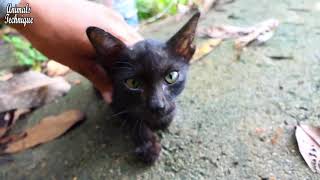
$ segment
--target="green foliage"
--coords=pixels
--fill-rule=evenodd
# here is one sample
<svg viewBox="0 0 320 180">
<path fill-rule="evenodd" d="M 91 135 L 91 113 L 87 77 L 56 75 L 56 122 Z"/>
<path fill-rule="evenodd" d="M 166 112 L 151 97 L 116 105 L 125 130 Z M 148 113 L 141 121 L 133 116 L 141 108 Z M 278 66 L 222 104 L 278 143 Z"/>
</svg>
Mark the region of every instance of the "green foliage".
<svg viewBox="0 0 320 180">
<path fill-rule="evenodd" d="M 136 3 L 138 11 L 138 15 L 139 19 L 147 19 L 156 15 L 162 12 L 167 11 L 166 13 L 170 15 L 173 15 L 177 13 L 177 5 L 180 4 L 187 4 L 188 0 L 137 0 Z"/>
<path fill-rule="evenodd" d="M 34 69 L 39 69 L 41 65 L 41 63 L 47 60 L 48 60 L 48 58 L 39 52 L 39 51 L 32 47 L 32 45 L 27 41 L 22 38 L 22 37 L 14 35 L 4 35 L 3 38 L 4 41 L 8 43 L 12 44 L 15 49 L 14 55 L 15 55 L 21 65 L 29 66 L 33 68 Z"/>
</svg>

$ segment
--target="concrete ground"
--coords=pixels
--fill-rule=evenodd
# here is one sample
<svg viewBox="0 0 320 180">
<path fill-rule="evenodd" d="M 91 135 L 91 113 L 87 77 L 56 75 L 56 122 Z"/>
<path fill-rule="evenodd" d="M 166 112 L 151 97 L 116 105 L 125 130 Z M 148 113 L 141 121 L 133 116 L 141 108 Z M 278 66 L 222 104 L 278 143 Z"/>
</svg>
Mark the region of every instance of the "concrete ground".
<svg viewBox="0 0 320 180">
<path fill-rule="evenodd" d="M 16 155 L 0 158 L 0 179 L 149 179 L 265 179 L 315 179 L 319 180 L 320 176 L 311 172 L 299 153 L 294 135 L 294 127 L 298 121 L 319 126 L 320 108 L 320 51 L 319 47 L 320 37 L 320 2 L 313 0 L 241 0 L 235 2 L 221 7 L 219 11 L 211 11 L 200 21 L 200 27 L 216 24 L 251 25 L 269 18 L 277 18 L 282 22 L 274 37 L 263 46 L 251 47 L 243 53 L 240 60 L 236 62 L 232 42 L 225 42 L 200 62 L 193 64 L 190 70 L 188 85 L 178 101 L 180 108 L 177 116 L 169 131 L 162 134 L 163 151 L 160 160 L 153 167 L 148 167 L 136 161 L 132 154 L 133 145 L 128 137 L 120 129 L 119 119 L 112 119 L 110 108 L 97 98 L 90 83 L 74 73 L 68 78 L 81 79 L 81 84 L 73 87 L 67 96 L 38 109 L 24 120 L 20 121 L 21 126 L 31 126 L 43 117 L 72 108 L 80 109 L 86 113 L 87 120 L 59 139 Z M 168 20 L 151 25 L 141 30 L 146 37 L 165 39 L 183 24 Z M 290 58 L 281 60 L 273 59 L 269 56 L 285 56 Z"/>
</svg>

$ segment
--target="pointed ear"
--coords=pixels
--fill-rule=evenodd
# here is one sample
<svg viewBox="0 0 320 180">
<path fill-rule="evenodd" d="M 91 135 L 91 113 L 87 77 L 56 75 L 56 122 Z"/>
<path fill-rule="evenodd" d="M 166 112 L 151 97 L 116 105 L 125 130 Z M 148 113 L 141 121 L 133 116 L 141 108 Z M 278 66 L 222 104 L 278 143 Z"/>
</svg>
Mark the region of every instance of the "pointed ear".
<svg viewBox="0 0 320 180">
<path fill-rule="evenodd" d="M 175 53 L 176 55 L 184 57 L 188 62 L 192 57 L 194 53 L 196 48 L 195 47 L 192 43 L 194 39 L 197 25 L 200 16 L 200 12 L 196 12 L 186 24 L 172 37 L 167 41 L 167 45 L 171 51 Z"/>
<path fill-rule="evenodd" d="M 96 50 L 98 54 L 110 59 L 110 60 L 118 55 L 119 55 L 120 52 L 127 48 L 125 44 L 120 40 L 114 36 L 109 33 L 104 31 L 104 30 L 97 27 L 88 27 L 86 30 L 87 35 L 91 43 Z M 108 65 L 110 63 L 109 61 Z"/>
</svg>

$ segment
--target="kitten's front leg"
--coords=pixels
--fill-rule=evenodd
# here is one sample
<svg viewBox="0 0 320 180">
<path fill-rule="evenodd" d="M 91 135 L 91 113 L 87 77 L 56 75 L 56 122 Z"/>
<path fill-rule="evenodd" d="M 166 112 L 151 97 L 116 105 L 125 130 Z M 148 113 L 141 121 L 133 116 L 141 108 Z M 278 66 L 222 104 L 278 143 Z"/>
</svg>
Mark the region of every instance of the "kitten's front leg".
<svg viewBox="0 0 320 180">
<path fill-rule="evenodd" d="M 136 122 L 138 123 L 137 127 L 133 129 L 133 139 L 136 146 L 135 153 L 140 159 L 146 163 L 151 164 L 153 164 L 159 157 L 161 150 L 161 146 L 160 141 L 155 133 L 147 126 L 146 126 L 144 122 L 140 121 L 141 122 Z"/>
</svg>

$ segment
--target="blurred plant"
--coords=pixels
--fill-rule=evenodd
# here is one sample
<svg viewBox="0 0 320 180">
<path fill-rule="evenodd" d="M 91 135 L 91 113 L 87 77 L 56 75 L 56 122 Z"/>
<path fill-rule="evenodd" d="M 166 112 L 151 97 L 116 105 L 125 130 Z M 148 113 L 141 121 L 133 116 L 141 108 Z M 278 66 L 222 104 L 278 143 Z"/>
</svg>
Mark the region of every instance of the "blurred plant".
<svg viewBox="0 0 320 180">
<path fill-rule="evenodd" d="M 190 1 L 188 0 L 137 0 L 136 5 L 137 5 L 138 13 L 138 18 L 142 20 L 150 18 L 164 12 L 169 15 L 173 15 L 177 13 L 177 6 L 180 4 L 185 5 Z"/>
<path fill-rule="evenodd" d="M 15 50 L 14 54 L 20 64 L 22 65 L 31 67 L 34 70 L 41 71 L 41 64 L 45 61 L 49 59 L 37 50 L 38 49 L 33 48 L 31 44 L 26 40 L 19 36 L 15 35 L 3 35 L 2 39 L 6 42 L 12 45 L 15 49 Z"/>
</svg>

